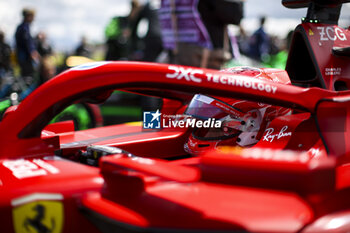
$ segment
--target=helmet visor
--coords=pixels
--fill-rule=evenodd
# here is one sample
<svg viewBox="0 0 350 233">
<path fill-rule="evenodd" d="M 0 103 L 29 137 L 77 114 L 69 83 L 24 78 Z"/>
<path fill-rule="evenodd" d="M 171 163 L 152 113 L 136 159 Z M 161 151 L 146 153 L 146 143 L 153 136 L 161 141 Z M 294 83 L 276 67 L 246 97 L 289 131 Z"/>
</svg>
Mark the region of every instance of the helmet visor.
<svg viewBox="0 0 350 233">
<path fill-rule="evenodd" d="M 232 119 L 240 120 L 246 114 L 241 111 L 219 100 L 204 95 L 198 94 L 196 94 L 191 101 L 185 112 L 186 115 L 188 115 L 192 116 L 196 118 L 203 119 L 205 120 L 211 118 L 220 119 L 228 115 L 230 115 Z"/>
<path fill-rule="evenodd" d="M 193 136 L 199 139 L 215 140 L 233 137 L 238 135 L 242 127 L 242 118 L 245 114 L 239 110 L 219 100 L 204 95 L 196 94 L 190 103 L 188 107 L 185 112 L 186 115 L 189 115 L 198 119 L 202 119 L 206 120 L 210 118 L 222 121 L 221 128 L 204 128 L 198 129 L 193 132 Z"/>
</svg>

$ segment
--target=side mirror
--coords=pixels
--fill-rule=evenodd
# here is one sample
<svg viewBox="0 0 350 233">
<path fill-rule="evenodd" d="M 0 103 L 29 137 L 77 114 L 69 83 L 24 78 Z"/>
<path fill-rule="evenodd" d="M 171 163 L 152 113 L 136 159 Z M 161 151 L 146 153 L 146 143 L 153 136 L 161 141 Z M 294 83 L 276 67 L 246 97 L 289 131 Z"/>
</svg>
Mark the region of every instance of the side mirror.
<svg viewBox="0 0 350 233">
<path fill-rule="evenodd" d="M 67 121 L 63 121 L 50 124 L 45 127 L 42 132 L 42 137 L 43 135 L 56 134 L 61 133 L 74 131 L 75 129 L 73 120 L 69 120 Z"/>
<path fill-rule="evenodd" d="M 326 148 L 329 155 L 333 155 L 337 157 L 341 157 L 349 154 L 350 150 L 350 95 L 345 97 L 338 97 L 330 99 L 323 99 L 318 102 L 316 106 L 316 120 L 319 131 Z"/>
</svg>

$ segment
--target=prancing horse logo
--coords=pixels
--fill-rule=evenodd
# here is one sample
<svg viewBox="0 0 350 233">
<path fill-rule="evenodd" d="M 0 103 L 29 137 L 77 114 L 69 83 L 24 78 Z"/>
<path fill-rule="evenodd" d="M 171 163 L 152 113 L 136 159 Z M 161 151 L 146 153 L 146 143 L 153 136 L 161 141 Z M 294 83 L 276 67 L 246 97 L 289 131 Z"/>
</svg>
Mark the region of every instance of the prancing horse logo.
<svg viewBox="0 0 350 233">
<path fill-rule="evenodd" d="M 13 212 L 13 216 L 14 228 L 16 233 L 61 233 L 63 226 L 63 212 L 64 214 L 62 201 L 46 200 L 41 200 L 23 204 L 16 206 L 14 206 Z"/>
<path fill-rule="evenodd" d="M 52 216 L 51 219 L 51 229 L 43 223 L 43 221 L 45 217 L 45 208 L 43 205 L 39 204 L 35 206 L 34 207 L 33 209 L 36 213 L 36 215 L 32 218 L 27 217 L 24 222 L 24 228 L 28 231 L 30 231 L 29 226 L 33 227 L 38 233 L 51 233 L 54 231 L 55 225 L 55 220 Z"/>
</svg>

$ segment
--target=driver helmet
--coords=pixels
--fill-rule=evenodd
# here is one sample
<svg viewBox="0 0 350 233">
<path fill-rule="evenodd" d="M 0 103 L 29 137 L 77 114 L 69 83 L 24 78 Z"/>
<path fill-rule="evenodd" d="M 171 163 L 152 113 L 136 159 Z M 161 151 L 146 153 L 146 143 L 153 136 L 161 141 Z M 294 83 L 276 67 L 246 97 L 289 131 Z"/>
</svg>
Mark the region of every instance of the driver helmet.
<svg viewBox="0 0 350 233">
<path fill-rule="evenodd" d="M 221 122 L 221 128 L 195 128 L 192 132 L 184 146 L 185 151 L 193 155 L 197 155 L 204 151 L 221 146 L 232 146 L 249 147 L 255 145 L 263 135 L 264 132 L 269 123 L 276 117 L 290 114 L 291 110 L 286 108 L 267 104 L 243 100 L 210 96 L 200 94 L 196 94 L 192 99 L 185 112 L 185 114 L 197 119 L 205 120 L 214 119 Z M 259 77 L 259 79 L 269 80 L 269 78 L 262 77 L 264 78 Z"/>
</svg>

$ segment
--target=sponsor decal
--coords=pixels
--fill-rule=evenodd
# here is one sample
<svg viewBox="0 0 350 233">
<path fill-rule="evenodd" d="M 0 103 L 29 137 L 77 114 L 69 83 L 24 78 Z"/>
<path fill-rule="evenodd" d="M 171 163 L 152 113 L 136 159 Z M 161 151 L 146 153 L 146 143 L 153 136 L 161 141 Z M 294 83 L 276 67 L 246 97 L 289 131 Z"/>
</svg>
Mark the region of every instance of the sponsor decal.
<svg viewBox="0 0 350 233">
<path fill-rule="evenodd" d="M 174 78 L 179 80 L 184 79 L 188 81 L 192 81 L 195 82 L 200 83 L 203 81 L 198 77 L 195 75 L 202 74 L 203 74 L 203 70 L 197 69 L 188 68 L 173 66 L 169 66 L 168 69 L 174 72 L 166 74 L 166 77 L 169 78 L 173 79 Z"/>
<path fill-rule="evenodd" d="M 262 91 L 275 94 L 277 90 L 277 87 L 273 85 L 267 84 L 263 82 L 260 80 L 249 78 L 243 76 L 225 75 L 219 75 L 207 73 L 206 75 L 208 83 L 209 82 L 218 83 L 235 86 L 240 87 L 248 88 L 250 89 Z"/>
<path fill-rule="evenodd" d="M 64 210 L 62 202 L 63 198 L 62 194 L 53 194 L 36 193 L 12 200 L 11 205 L 12 203 L 13 209 L 12 213 L 13 219 L 14 229 L 16 233 L 44 233 L 48 232 L 53 233 L 58 233 L 62 232 L 64 219 Z"/>
<path fill-rule="evenodd" d="M 310 157 L 307 152 L 297 152 L 290 150 L 281 150 L 261 148 L 247 148 L 227 146 L 223 146 L 218 149 L 222 152 L 228 154 L 231 156 L 233 155 L 240 156 L 247 159 L 251 159 L 271 161 L 282 162 L 295 162 L 306 163 L 310 161 Z"/>
<path fill-rule="evenodd" d="M 263 137 L 263 141 L 272 142 L 276 139 L 276 140 L 280 139 L 284 137 L 292 136 L 292 132 L 288 131 L 287 132 L 288 126 L 283 126 L 279 133 L 274 133 L 275 129 L 271 128 L 266 129 Z"/>
<path fill-rule="evenodd" d="M 207 81 L 213 83 L 217 83 L 239 87 L 247 88 L 275 94 L 277 90 L 277 87 L 271 84 L 269 84 L 260 80 L 255 80 L 251 78 L 253 77 L 248 77 L 237 75 L 220 74 L 216 74 L 206 73 L 205 76 Z M 170 73 L 166 73 L 166 78 L 182 80 L 181 79 L 191 82 L 201 83 L 202 81 L 199 75 L 203 75 L 204 74 L 203 70 L 198 69 L 186 68 L 174 66 L 169 66 Z"/>
<path fill-rule="evenodd" d="M 342 70 L 340 69 L 342 68 L 325 68 L 325 75 L 327 76 L 336 75 L 340 75 Z"/>
<path fill-rule="evenodd" d="M 275 161 L 294 162 L 307 163 L 310 159 L 310 157 L 306 154 L 308 153 L 295 153 L 294 151 L 288 150 L 281 150 L 265 149 L 253 148 L 255 149 L 243 150 L 242 151 L 241 156 L 245 158 L 256 159 L 270 160 Z"/>
<path fill-rule="evenodd" d="M 163 115 L 158 110 L 154 112 L 144 112 L 143 125 L 144 129 L 179 128 L 221 128 L 223 122 L 214 118 L 211 118 L 204 120 L 190 117 L 192 116 L 177 114 L 179 115 Z"/>
<path fill-rule="evenodd" d="M 2 162 L 3 166 L 9 169 L 16 178 L 20 179 L 39 176 L 43 176 L 49 174 L 56 174 L 60 172 L 58 168 L 55 167 L 41 159 L 33 159 L 32 161 L 21 159 L 17 159 L 19 160 L 6 160 Z"/>
<path fill-rule="evenodd" d="M 338 40 L 343 41 L 347 40 L 346 36 L 342 29 L 338 27 L 334 27 L 330 26 L 324 27 L 321 26 L 316 28 L 319 30 L 320 40 L 323 41 L 334 41 L 338 39 Z"/>
</svg>

